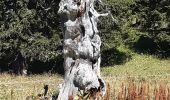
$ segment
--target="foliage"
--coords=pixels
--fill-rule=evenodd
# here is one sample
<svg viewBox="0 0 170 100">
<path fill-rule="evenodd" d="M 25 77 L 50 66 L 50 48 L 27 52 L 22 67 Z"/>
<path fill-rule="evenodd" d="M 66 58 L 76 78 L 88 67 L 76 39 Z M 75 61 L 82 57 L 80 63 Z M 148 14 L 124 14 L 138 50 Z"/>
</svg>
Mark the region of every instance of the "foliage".
<svg viewBox="0 0 170 100">
<path fill-rule="evenodd" d="M 4 1 L 0 1 L 0 52 L 0 58 L 6 60 L 6 63 L 10 63 L 16 60 L 17 60 L 17 54 L 21 54 L 23 58 L 27 60 L 27 62 L 31 62 L 37 60 L 44 62 L 48 61 L 57 57 L 60 52 L 61 48 L 61 44 L 59 30 L 59 19 L 56 10 L 58 9 L 58 5 L 59 1 L 49 0 L 2 0 Z"/>
<path fill-rule="evenodd" d="M 103 41 L 103 48 L 105 49 L 116 48 L 122 45 L 124 45 L 134 50 L 134 49 L 138 51 L 146 53 L 155 54 L 161 57 L 169 57 L 170 55 L 169 51 L 170 45 L 169 22 L 169 18 L 170 13 L 169 12 L 170 6 L 170 2 L 166 0 L 115 0 L 107 0 L 105 4 L 108 4 L 106 8 L 102 8 L 106 10 L 110 10 L 110 11 L 116 21 L 110 19 L 112 18 L 110 17 L 103 19 L 101 25 L 99 26 L 101 30 L 101 34 Z"/>
<path fill-rule="evenodd" d="M 134 14 L 137 16 L 138 16 L 138 22 L 137 20 L 138 25 L 135 25 L 141 30 L 139 31 L 147 32 L 140 37 L 142 38 L 146 38 L 142 41 L 138 41 L 140 42 L 138 46 L 137 46 L 141 51 L 141 49 L 144 50 L 152 54 L 156 54 L 162 56 L 162 57 L 166 57 L 170 56 L 170 35 L 169 28 L 170 30 L 170 18 L 169 20 L 170 14 L 169 10 L 170 8 L 170 1 L 166 0 L 136 0 L 136 1 L 132 8 L 133 12 L 131 13 Z M 153 45 L 149 45 L 149 47 L 141 48 L 140 47 L 139 45 L 147 45 L 148 42 L 144 41 L 149 39 L 150 41 L 151 39 L 150 44 L 154 44 Z"/>
<path fill-rule="evenodd" d="M 116 63 L 118 59 L 123 63 L 128 60 L 131 55 L 131 53 L 124 51 L 119 51 L 119 47 L 123 46 L 139 52 L 144 53 L 154 54 L 160 57 L 169 57 L 170 55 L 170 5 L 170 1 L 166 0 L 105 0 L 103 5 L 96 6 L 96 7 L 100 13 L 110 11 L 113 16 L 104 17 L 100 18 L 98 28 L 99 26 L 100 33 L 99 33 L 102 39 L 102 55 L 105 59 L 108 57 L 104 55 L 112 55 L 107 62 L 103 61 L 103 65 L 108 65 L 107 63 L 111 64 Z M 51 63 L 51 60 L 54 65 L 48 64 L 46 65 L 56 66 L 58 62 L 53 62 L 61 58 L 62 40 L 62 36 L 60 28 L 60 19 L 57 13 L 58 5 L 59 1 L 55 0 L 1 0 L 0 3 L 0 66 L 9 66 L 10 63 L 15 62 L 20 62 L 25 61 L 30 64 L 34 65 L 34 61 L 37 62 L 47 63 Z M 23 61 L 17 60 L 17 56 L 21 54 Z M 59 60 L 60 66 L 62 61 L 63 60 Z M 110 51 L 109 53 L 106 51 Z"/>
</svg>

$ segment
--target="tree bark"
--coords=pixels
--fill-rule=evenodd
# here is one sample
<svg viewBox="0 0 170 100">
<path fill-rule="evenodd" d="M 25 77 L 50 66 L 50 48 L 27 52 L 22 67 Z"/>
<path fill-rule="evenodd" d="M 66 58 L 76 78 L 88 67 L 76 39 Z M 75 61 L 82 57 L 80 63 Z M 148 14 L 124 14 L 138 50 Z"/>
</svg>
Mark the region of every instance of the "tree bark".
<svg viewBox="0 0 170 100">
<path fill-rule="evenodd" d="M 99 14 L 94 8 L 94 2 L 99 2 L 101 1 L 89 0 L 61 0 L 59 6 L 60 7 L 58 13 L 60 13 L 62 22 L 64 41 L 63 45 L 64 65 L 65 73 L 64 82 L 60 88 L 59 94 L 58 96 L 58 100 L 69 100 L 70 95 L 74 98 L 80 90 L 91 92 L 89 91 L 94 90 L 99 91 L 104 95 L 106 90 L 105 81 L 101 78 L 100 73 L 101 54 L 100 53 L 101 40 L 99 34 L 98 36 L 98 32 L 97 25 L 98 17 L 103 16 L 107 16 L 107 14 Z"/>
</svg>

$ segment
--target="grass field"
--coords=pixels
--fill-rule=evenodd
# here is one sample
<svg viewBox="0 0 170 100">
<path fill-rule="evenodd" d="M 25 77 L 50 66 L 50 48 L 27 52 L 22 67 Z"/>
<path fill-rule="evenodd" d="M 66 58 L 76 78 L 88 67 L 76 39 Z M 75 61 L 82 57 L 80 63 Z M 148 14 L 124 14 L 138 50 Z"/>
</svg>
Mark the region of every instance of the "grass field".
<svg viewBox="0 0 170 100">
<path fill-rule="evenodd" d="M 153 79 L 157 78 L 160 79 L 164 79 L 169 77 L 170 79 L 170 59 L 162 60 L 150 55 L 144 55 L 134 54 L 134 57 L 133 55 L 132 60 L 122 65 L 118 65 L 106 67 L 102 69 L 103 75 L 106 76 L 110 76 L 127 77 L 125 76 L 139 77 Z"/>
<path fill-rule="evenodd" d="M 102 73 L 105 78 L 106 81 L 110 84 L 111 88 L 111 98 L 114 100 L 170 100 L 170 93 L 169 89 L 170 83 L 170 61 L 169 59 L 163 60 L 157 58 L 157 57 L 149 55 L 144 55 L 134 54 L 131 61 L 128 62 L 122 65 L 120 65 L 110 66 L 102 68 Z M 129 95 L 127 92 L 127 91 L 129 88 L 133 90 L 135 89 L 135 90 L 132 94 L 131 92 L 130 95 L 138 94 L 137 96 L 141 95 L 141 91 L 144 91 L 149 93 L 145 93 L 144 98 L 147 94 L 147 99 L 128 99 L 126 98 L 122 99 L 120 98 L 124 95 Z M 162 95 L 166 95 L 166 97 L 164 99 L 160 99 Z M 165 94 L 160 94 L 163 93 Z"/>
<path fill-rule="evenodd" d="M 110 97 L 113 98 L 109 100 L 124 100 L 122 96 L 128 95 L 129 97 L 129 94 L 125 94 L 124 92 L 126 92 L 125 88 L 134 90 L 135 87 L 136 91 L 143 91 L 141 90 L 142 88 L 140 87 L 146 88 L 146 86 L 149 87 L 149 92 L 144 94 L 149 94 L 149 98 L 155 98 L 156 88 L 160 90 L 160 86 L 164 87 L 163 89 L 167 91 L 169 90 L 168 86 L 170 86 L 169 81 L 170 83 L 170 60 L 161 60 L 153 56 L 148 55 L 144 55 L 134 54 L 131 60 L 128 62 L 124 64 L 120 65 L 110 66 L 102 68 L 102 75 L 106 81 L 106 82 L 110 84 Z M 58 87 L 57 86 L 58 84 L 63 82 L 62 76 L 46 74 L 42 75 L 22 76 L 13 76 L 6 74 L 1 74 L 0 77 L 0 100 L 25 100 L 26 97 L 32 95 L 32 96 L 36 96 L 38 94 L 43 93 L 43 86 L 47 84 L 48 86 L 49 84 L 49 95 L 51 95 L 56 92 Z M 130 94 L 134 95 L 134 93 L 130 91 Z M 167 97 L 170 92 L 166 92 Z M 159 84 L 164 84 L 163 86 Z M 146 83 L 143 85 L 141 84 Z M 144 90 L 147 91 L 147 89 Z M 158 95 L 160 95 L 159 92 Z M 161 94 L 164 95 L 166 94 Z"/>
<path fill-rule="evenodd" d="M 42 94 L 44 91 L 43 87 L 45 86 L 43 85 L 49 85 L 49 95 L 51 95 L 56 92 L 57 88 L 58 88 L 57 85 L 63 81 L 61 77 L 58 75 L 51 75 L 47 74 L 43 75 L 24 76 L 12 76 L 7 74 L 4 74 L 0 75 L 0 100 L 25 100 L 27 96 L 37 96 L 38 94 Z"/>
</svg>

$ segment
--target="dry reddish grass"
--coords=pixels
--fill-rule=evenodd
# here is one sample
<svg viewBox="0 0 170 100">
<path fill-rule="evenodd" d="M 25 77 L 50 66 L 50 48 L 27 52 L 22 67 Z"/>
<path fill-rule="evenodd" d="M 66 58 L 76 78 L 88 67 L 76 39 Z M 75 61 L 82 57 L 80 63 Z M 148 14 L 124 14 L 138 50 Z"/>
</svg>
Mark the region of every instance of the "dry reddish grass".
<svg viewBox="0 0 170 100">
<path fill-rule="evenodd" d="M 126 83 L 121 83 L 123 84 L 119 87 L 121 87 L 118 93 L 117 92 L 116 100 L 170 100 L 170 89 L 167 84 L 162 82 L 160 84 L 159 83 L 157 87 L 154 87 L 154 90 L 152 90 L 153 86 L 152 86 L 148 83 L 146 81 L 142 81 L 138 84 L 134 84 L 136 83 L 132 81 L 130 82 L 128 82 L 127 85 L 123 85 Z"/>
<path fill-rule="evenodd" d="M 145 81 L 141 81 L 138 83 L 132 80 L 127 82 L 122 82 L 118 90 L 118 88 L 114 88 L 114 84 L 111 88 L 111 86 L 108 82 L 107 85 L 107 89 L 106 93 L 104 97 L 102 97 L 102 95 L 100 91 L 93 92 L 92 94 L 89 94 L 88 98 L 86 97 L 80 97 L 77 99 L 76 100 L 170 100 L 170 89 L 167 83 L 163 82 L 157 83 L 156 86 Z M 73 96 L 69 96 L 69 100 L 74 100 L 73 98 L 74 98 Z M 40 99 L 42 100 L 47 100 L 45 99 Z M 35 99 L 38 100 L 40 100 L 39 99 Z M 32 100 L 31 98 L 30 100 Z M 95 99 L 94 98 L 95 96 Z"/>
<path fill-rule="evenodd" d="M 162 82 L 158 84 L 157 82 L 157 86 L 150 86 L 152 85 L 148 82 L 144 81 L 138 82 L 140 83 L 135 83 L 135 81 L 130 81 L 126 83 L 124 82 L 121 83 L 119 90 L 116 90 L 120 92 L 115 93 L 115 91 L 114 91 L 111 91 L 116 89 L 111 88 L 110 84 L 108 82 L 107 87 L 107 91 L 105 96 L 103 98 L 97 91 L 96 95 L 96 99 L 95 100 L 166 100 L 170 100 L 170 89 L 168 85 L 166 83 Z M 91 96 L 88 100 L 93 100 L 94 100 Z M 116 94 L 115 97 L 112 96 L 113 92 L 114 92 L 114 94 Z M 79 100 L 81 100 L 80 98 Z"/>
</svg>

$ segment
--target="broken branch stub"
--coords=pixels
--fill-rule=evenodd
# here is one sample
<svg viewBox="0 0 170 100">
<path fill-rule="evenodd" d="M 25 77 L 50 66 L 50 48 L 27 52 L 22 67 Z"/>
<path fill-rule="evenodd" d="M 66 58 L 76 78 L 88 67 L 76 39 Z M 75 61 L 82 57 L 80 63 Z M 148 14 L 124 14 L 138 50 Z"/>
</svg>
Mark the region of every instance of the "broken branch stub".
<svg viewBox="0 0 170 100">
<path fill-rule="evenodd" d="M 62 20 L 63 31 L 64 41 L 63 45 L 64 63 L 65 74 L 64 81 L 60 89 L 58 97 L 58 100 L 68 100 L 71 95 L 74 98 L 78 91 L 82 90 L 87 92 L 92 90 L 101 91 L 104 96 L 106 89 L 105 83 L 101 77 L 100 74 L 100 68 L 101 56 L 100 52 L 101 40 L 99 34 L 98 36 L 98 32 L 97 25 L 98 17 L 109 15 L 107 14 L 99 14 L 94 8 L 94 4 L 95 0 L 61 0 L 59 5 L 60 7 L 58 13 L 60 13 Z"/>
</svg>

